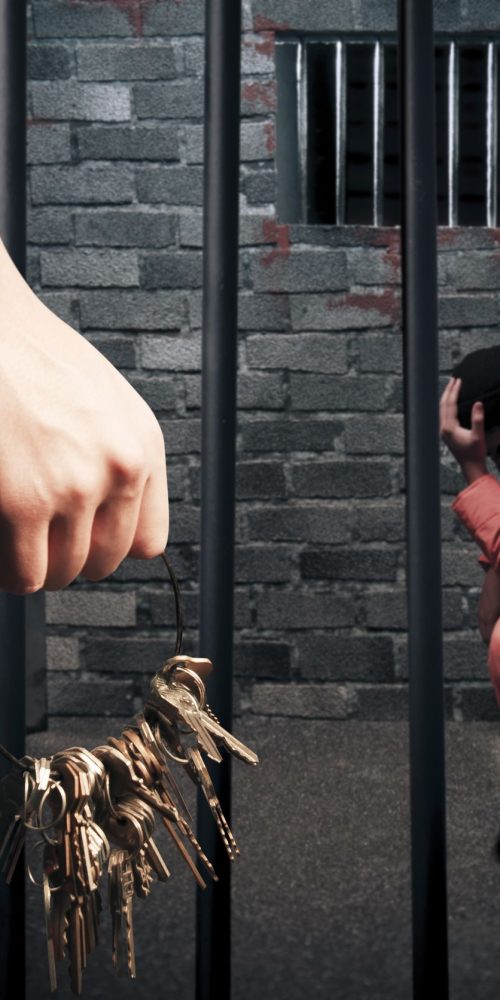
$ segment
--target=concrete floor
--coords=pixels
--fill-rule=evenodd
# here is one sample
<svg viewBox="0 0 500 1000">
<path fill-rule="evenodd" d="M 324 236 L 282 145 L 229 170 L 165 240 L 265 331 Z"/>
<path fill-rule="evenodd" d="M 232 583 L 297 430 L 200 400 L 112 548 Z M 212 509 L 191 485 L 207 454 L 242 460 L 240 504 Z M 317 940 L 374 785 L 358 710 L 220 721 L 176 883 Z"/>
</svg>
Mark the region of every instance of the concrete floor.
<svg viewBox="0 0 500 1000">
<path fill-rule="evenodd" d="M 233 868 L 233 1000 L 332 1000 L 411 1000 L 412 988 L 408 752 L 408 727 L 405 723 L 341 722 L 253 716 L 238 720 L 233 731 L 258 752 L 262 763 L 255 769 L 236 761 L 233 768 L 233 828 L 242 851 Z M 495 723 L 448 723 L 447 730 L 448 893 L 451 1000 L 498 1000 L 500 989 L 500 866 L 492 851 L 500 825 L 500 727 Z M 154 883 L 150 897 L 134 902 L 138 979 L 118 978 L 111 964 L 109 917 L 103 912 L 101 942 L 85 969 L 83 997 L 93 1000 L 194 1000 L 194 894 L 192 877 L 160 832 L 158 842 L 174 874 L 169 884 Z M 66 962 L 58 964 L 58 992 L 49 991 L 40 891 L 30 886 L 28 893 L 28 1000 L 70 999 Z M 36 756 L 71 745 L 95 746 L 111 733 L 118 733 L 124 720 L 77 720 L 61 720 L 53 731 L 28 737 L 28 752 Z M 106 904 L 106 878 L 101 882 L 101 894 Z"/>
</svg>

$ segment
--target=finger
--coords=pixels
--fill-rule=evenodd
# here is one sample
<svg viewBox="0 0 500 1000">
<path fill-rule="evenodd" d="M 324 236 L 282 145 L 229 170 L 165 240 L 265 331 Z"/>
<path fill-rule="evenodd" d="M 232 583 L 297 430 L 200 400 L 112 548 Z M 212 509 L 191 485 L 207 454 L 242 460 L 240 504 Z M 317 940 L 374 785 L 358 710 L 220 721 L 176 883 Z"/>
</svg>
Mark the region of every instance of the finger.
<svg viewBox="0 0 500 1000">
<path fill-rule="evenodd" d="M 473 404 L 471 415 L 471 428 L 478 436 L 482 436 L 484 432 L 484 407 L 482 403 L 478 401 Z"/>
<path fill-rule="evenodd" d="M 456 379 L 451 379 L 447 386 L 443 395 L 441 415 L 442 425 L 441 430 L 447 433 L 451 432 L 456 421 L 456 409 L 453 400 L 453 392 Z"/>
<path fill-rule="evenodd" d="M 140 489 L 135 496 L 115 496 L 108 499 L 97 508 L 93 521 L 88 555 L 79 572 L 86 578 L 93 581 L 101 580 L 114 572 L 127 555 L 135 535 L 143 495 Z"/>
<path fill-rule="evenodd" d="M 0 550 L 2 554 L 0 564 L 0 588 L 15 595 L 24 596 L 37 591 L 43 587 L 47 572 L 49 521 L 40 519 L 26 519 L 17 517 L 14 522 L 2 514 L 0 518 Z"/>
<path fill-rule="evenodd" d="M 164 461 L 151 475 L 146 484 L 144 492 L 135 534 L 128 555 L 135 558 L 148 559 L 161 554 L 166 548 L 169 530 L 169 509 L 166 465 Z"/>
<path fill-rule="evenodd" d="M 71 513 L 61 514 L 54 516 L 51 522 L 48 540 L 48 566 L 44 589 L 51 591 L 61 589 L 76 579 L 88 558 L 95 515 L 95 504 L 87 503 L 85 507 L 74 506 Z"/>
</svg>

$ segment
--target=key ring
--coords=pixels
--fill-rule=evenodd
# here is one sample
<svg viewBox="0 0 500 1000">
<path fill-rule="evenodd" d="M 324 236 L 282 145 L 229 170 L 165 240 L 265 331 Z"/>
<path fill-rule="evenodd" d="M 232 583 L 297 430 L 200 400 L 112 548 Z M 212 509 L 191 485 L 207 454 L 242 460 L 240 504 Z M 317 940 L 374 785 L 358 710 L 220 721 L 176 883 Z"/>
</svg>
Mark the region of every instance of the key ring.
<svg viewBox="0 0 500 1000">
<path fill-rule="evenodd" d="M 39 805 L 36 814 L 41 821 L 43 813 L 43 808 L 46 798 L 54 789 L 58 791 L 61 797 L 61 808 L 58 816 L 49 823 L 44 825 L 40 824 L 31 824 L 24 819 L 24 824 L 26 828 L 37 831 L 42 833 L 47 830 L 58 825 L 61 821 L 66 811 L 67 805 L 67 797 L 63 786 L 59 782 L 55 782 L 49 785 L 43 794 Z M 58 840 L 54 841 L 44 836 L 48 843 L 57 844 Z"/>
<path fill-rule="evenodd" d="M 60 886 L 51 886 L 49 880 L 48 874 L 44 871 L 44 883 L 37 882 L 32 873 L 29 863 L 26 861 L 26 871 L 32 883 L 39 888 L 43 889 L 45 892 L 45 885 L 47 885 L 49 892 L 54 893 L 63 889 L 65 884 L 64 879 Z M 38 847 L 44 844 L 44 840 L 40 840 L 32 844 L 33 850 Z"/>
<path fill-rule="evenodd" d="M 202 680 L 196 672 L 191 668 L 183 665 L 182 663 L 178 662 L 170 665 L 165 672 L 167 676 L 171 674 L 173 675 L 176 671 L 181 671 L 191 677 L 194 681 L 198 690 L 199 700 L 199 705 L 200 711 L 204 709 L 206 705 L 205 686 Z M 186 657 L 186 659 L 192 659 L 187 657 Z"/>
</svg>

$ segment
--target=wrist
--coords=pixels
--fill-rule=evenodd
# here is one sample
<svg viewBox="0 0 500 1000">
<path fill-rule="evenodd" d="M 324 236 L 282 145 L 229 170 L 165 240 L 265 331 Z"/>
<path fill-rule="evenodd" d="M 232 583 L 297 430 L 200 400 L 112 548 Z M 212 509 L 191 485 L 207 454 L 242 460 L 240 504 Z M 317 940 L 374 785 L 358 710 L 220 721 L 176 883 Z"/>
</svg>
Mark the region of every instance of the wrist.
<svg viewBox="0 0 500 1000">
<path fill-rule="evenodd" d="M 475 481 L 488 473 L 488 471 L 485 463 L 469 463 L 465 462 L 461 464 L 463 475 L 469 485 Z"/>
</svg>

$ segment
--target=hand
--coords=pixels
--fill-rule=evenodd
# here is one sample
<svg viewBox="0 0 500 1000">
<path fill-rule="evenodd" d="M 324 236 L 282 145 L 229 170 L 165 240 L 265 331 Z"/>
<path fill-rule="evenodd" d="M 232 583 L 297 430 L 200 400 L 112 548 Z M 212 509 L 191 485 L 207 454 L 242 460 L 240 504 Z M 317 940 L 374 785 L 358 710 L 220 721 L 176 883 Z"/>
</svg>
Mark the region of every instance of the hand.
<svg viewBox="0 0 500 1000">
<path fill-rule="evenodd" d="M 127 381 L 98 350 L 44 306 L 23 279 L 0 242 L 0 493 L 0 588 L 22 596 L 40 589 L 58 590 L 81 574 L 91 581 L 110 575 L 127 555 L 147 559 L 160 554 L 166 546 L 168 534 L 168 498 L 165 449 L 162 431 L 152 410 Z"/>
<path fill-rule="evenodd" d="M 484 428 L 484 408 L 482 402 L 478 401 L 473 404 L 471 415 L 471 430 L 461 426 L 458 419 L 458 398 L 460 390 L 461 380 L 452 378 L 443 392 L 440 403 L 440 433 L 442 438 L 459 463 L 469 484 L 487 472 L 486 461 L 486 446 Z"/>
<path fill-rule="evenodd" d="M 491 568 L 486 571 L 481 595 L 478 607 L 478 620 L 479 630 L 483 640 L 488 646 L 492 632 L 495 625 L 500 616 L 500 577 L 494 569 Z"/>
</svg>

